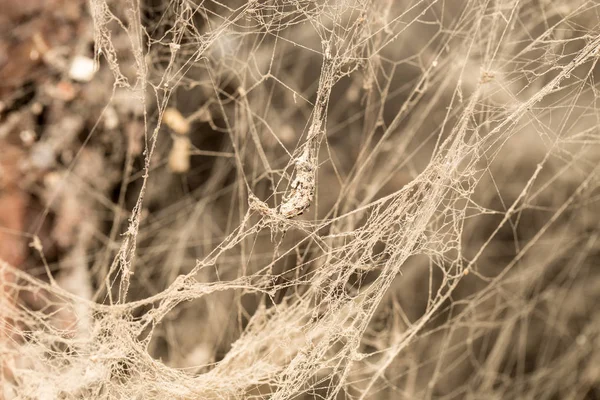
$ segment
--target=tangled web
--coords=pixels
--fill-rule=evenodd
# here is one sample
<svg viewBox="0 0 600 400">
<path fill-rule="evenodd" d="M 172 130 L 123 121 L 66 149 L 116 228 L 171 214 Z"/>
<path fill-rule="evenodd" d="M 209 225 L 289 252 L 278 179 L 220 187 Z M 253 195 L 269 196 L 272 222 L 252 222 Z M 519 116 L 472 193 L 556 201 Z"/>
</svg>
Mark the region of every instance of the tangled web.
<svg viewBox="0 0 600 400">
<path fill-rule="evenodd" d="M 120 194 L 110 207 L 88 195 L 89 207 L 110 226 L 95 224 L 76 259 L 84 265 L 76 289 L 57 281 L 51 272 L 37 277 L 2 261 L 0 271 L 6 277 L 1 320 L 4 397 L 9 398 L 72 399 L 322 398 L 326 399 L 505 398 L 592 398 L 599 395 L 600 371 L 600 227 L 600 108 L 599 104 L 600 6 L 596 1 L 328 0 L 213 1 L 195 0 L 89 0 L 98 79 L 110 77 L 108 108 L 124 95 L 140 107 L 138 141 L 128 141 L 125 161 L 118 165 Z M 35 296 L 40 307 L 36 311 L 19 304 L 24 295 Z M 44 247 L 34 240 L 32 246 L 43 255 Z"/>
</svg>

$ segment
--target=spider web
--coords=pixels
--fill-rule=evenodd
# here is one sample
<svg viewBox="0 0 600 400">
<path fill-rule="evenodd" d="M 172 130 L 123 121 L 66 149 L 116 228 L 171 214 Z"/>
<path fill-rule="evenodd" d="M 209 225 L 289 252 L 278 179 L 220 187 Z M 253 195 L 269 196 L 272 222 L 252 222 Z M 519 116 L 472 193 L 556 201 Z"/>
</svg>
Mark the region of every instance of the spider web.
<svg viewBox="0 0 600 400">
<path fill-rule="evenodd" d="M 599 144 L 598 55 L 600 50 L 599 5 L 594 1 L 549 2 L 490 1 L 328 1 L 288 0 L 233 2 L 173 0 L 116 2 L 91 0 L 96 64 L 114 80 L 109 106 L 123 93 L 139 105 L 140 154 L 130 140 L 120 181 L 122 195 L 107 218 L 111 226 L 103 245 L 84 243 L 81 257 L 89 290 L 86 294 L 50 279 L 40 279 L 1 262 L 7 293 L 30 293 L 45 305 L 36 312 L 3 299 L 4 341 L 0 349 L 9 371 L 4 386 L 5 398 L 330 398 L 584 398 L 598 394 L 600 334 L 598 251 Z"/>
</svg>

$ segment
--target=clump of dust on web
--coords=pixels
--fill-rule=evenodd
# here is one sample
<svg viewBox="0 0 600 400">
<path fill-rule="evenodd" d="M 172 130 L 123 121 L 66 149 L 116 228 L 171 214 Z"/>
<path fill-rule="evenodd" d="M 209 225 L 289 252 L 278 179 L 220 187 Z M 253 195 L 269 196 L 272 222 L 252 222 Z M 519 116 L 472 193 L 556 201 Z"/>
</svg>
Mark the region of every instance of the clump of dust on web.
<svg viewBox="0 0 600 400">
<path fill-rule="evenodd" d="M 13 289 L 40 294 L 48 305 L 36 311 L 7 305 L 3 331 L 13 339 L 0 347 L 8 372 L 3 387 L 5 398 L 81 399 L 312 398 L 389 399 L 442 398 L 589 398 L 600 383 L 600 287 L 599 258 L 600 108 L 597 103 L 600 47 L 600 6 L 595 1 L 533 2 L 344 0 L 204 1 L 90 1 L 97 66 L 113 73 L 113 93 L 128 92 L 144 107 L 141 168 L 123 167 L 123 188 L 136 177 L 135 196 L 124 224 L 113 225 L 109 250 L 90 257 L 105 262 L 91 275 L 96 293 L 85 298 L 52 281 L 38 280 L 2 262 L 2 271 L 17 275 Z M 60 311 L 78 316 L 76 330 L 60 330 L 51 321 Z M 193 189 L 172 201 L 164 182 L 169 179 Z M 198 170 L 194 185 L 185 174 Z"/>
</svg>

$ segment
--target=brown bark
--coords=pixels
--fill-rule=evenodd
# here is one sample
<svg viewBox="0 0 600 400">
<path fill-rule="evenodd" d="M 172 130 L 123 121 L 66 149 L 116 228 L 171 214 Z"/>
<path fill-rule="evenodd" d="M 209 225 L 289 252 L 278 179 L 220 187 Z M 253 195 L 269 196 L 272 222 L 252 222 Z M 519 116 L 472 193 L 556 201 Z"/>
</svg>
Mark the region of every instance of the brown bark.
<svg viewBox="0 0 600 400">
<path fill-rule="evenodd" d="M 0 156 L 0 259 L 16 268 L 22 268 L 27 252 L 27 242 L 26 237 L 20 234 L 24 229 L 25 214 L 29 196 L 18 186 L 20 176 L 18 165 L 24 154 L 18 148 L 0 140 L 1 151 Z M 17 294 L 14 286 L 15 276 L 7 267 L 0 267 L 0 349 L 10 347 L 12 340 L 10 333 L 12 324 L 11 319 L 16 302 Z M 10 379 L 10 364 L 12 360 L 8 357 L 3 355 L 0 367 L 0 387 L 6 379 Z"/>
</svg>

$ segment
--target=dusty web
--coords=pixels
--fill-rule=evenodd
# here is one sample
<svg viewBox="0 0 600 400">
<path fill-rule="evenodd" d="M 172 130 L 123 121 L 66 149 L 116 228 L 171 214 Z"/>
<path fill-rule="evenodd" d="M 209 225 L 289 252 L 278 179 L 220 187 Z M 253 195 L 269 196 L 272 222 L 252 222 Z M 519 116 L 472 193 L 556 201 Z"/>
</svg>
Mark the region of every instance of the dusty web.
<svg viewBox="0 0 600 400">
<path fill-rule="evenodd" d="M 5 398 L 183 398 L 352 398 L 585 398 L 597 392 L 600 375 L 599 255 L 600 109 L 597 103 L 600 44 L 600 6 L 594 1 L 386 1 L 382 0 L 120 1 L 91 0 L 89 4 L 98 71 L 109 82 L 107 108 L 117 107 L 124 97 L 141 111 L 128 113 L 138 130 L 125 143 L 117 186 L 119 195 L 107 205 L 93 198 L 107 196 L 107 188 L 74 186 L 73 194 L 96 220 L 70 253 L 71 262 L 84 266 L 67 281 L 54 278 L 51 271 L 35 276 L 3 261 L 2 333 L 3 387 Z M 18 297 L 36 297 L 37 310 L 22 306 Z M 55 188 L 58 203 L 69 201 L 62 188 Z M 44 246 L 32 238 L 34 251 L 44 254 Z M 80 161 L 75 159 L 69 171 L 76 177 Z"/>
</svg>

